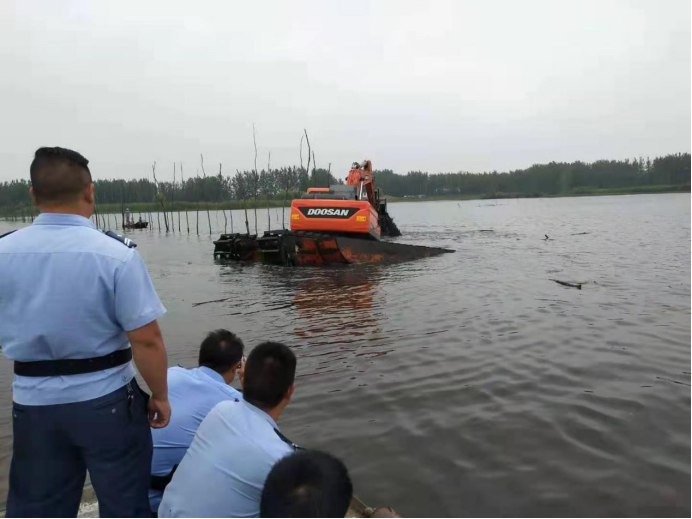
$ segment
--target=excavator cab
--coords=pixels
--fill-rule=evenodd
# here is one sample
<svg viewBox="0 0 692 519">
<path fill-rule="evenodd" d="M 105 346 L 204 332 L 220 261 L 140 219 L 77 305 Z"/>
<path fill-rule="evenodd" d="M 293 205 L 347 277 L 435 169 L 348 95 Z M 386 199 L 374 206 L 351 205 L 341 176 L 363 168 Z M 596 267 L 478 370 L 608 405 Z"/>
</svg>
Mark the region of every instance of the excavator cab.
<svg viewBox="0 0 692 519">
<path fill-rule="evenodd" d="M 375 189 L 371 162 L 367 160 L 360 164 L 354 163 L 344 185 L 332 185 L 328 188 L 309 187 L 306 194 L 292 201 L 290 225 L 292 231 L 300 231 L 336 234 L 378 240 L 383 236 L 399 236 L 400 232 L 387 212 L 386 200 L 380 200 L 379 191 Z"/>
</svg>

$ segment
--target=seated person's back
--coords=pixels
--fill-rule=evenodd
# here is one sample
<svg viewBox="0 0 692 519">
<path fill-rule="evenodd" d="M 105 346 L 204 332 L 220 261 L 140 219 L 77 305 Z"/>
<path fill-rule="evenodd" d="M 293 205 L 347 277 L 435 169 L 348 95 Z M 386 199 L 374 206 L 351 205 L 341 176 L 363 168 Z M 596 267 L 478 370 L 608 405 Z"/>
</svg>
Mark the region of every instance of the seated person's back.
<svg viewBox="0 0 692 519">
<path fill-rule="evenodd" d="M 190 369 L 175 367 L 168 369 L 168 393 L 172 411 L 172 415 L 168 427 L 160 429 L 151 429 L 154 447 L 151 469 L 152 478 L 149 496 L 151 510 L 155 512 L 158 508 L 163 494 L 163 489 L 170 479 L 171 473 L 183 458 L 193 440 L 195 433 L 204 419 L 214 406 L 223 401 L 240 401 L 243 394 L 230 386 L 241 364 L 244 346 L 241 340 L 231 332 L 221 329 L 209 333 L 200 346 L 198 368 Z"/>
<path fill-rule="evenodd" d="M 326 453 L 315 451 L 302 451 L 293 455 L 285 457 L 276 464 L 269 473 L 262 492 L 260 510 L 261 517 L 280 518 L 278 517 L 295 518 L 345 517 L 349 507 L 353 491 L 352 484 L 346 467 L 340 460 Z"/>
<path fill-rule="evenodd" d="M 273 465 L 280 459 L 294 451 L 294 447 L 279 431 L 276 421 L 290 400 L 294 389 L 296 358 L 289 348 L 283 344 L 267 342 L 259 345 L 249 354 L 245 368 L 243 400 L 218 403 L 203 421 L 191 445 L 166 489 L 159 510 L 159 517 L 257 517 L 263 485 Z"/>
</svg>

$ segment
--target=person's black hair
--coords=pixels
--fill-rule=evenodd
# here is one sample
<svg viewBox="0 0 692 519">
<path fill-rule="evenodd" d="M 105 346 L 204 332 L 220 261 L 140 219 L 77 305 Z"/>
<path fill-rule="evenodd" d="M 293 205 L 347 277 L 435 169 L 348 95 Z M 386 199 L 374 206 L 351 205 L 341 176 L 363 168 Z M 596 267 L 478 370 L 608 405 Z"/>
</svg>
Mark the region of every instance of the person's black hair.
<svg viewBox="0 0 692 519">
<path fill-rule="evenodd" d="M 262 492 L 260 506 L 260 517 L 272 518 L 277 517 L 293 518 L 298 517 L 314 518 L 325 517 L 344 517 L 349 507 L 353 491 L 352 484 L 346 467 L 340 460 L 329 454 L 317 451 L 302 451 L 284 458 L 274 465 L 267 478 Z"/>
<path fill-rule="evenodd" d="M 239 363 L 242 359 L 244 349 L 244 345 L 241 339 L 231 332 L 224 329 L 218 329 L 208 333 L 200 346 L 198 361 L 199 367 L 204 366 L 222 374 L 229 370 Z"/>
<path fill-rule="evenodd" d="M 37 150 L 30 167 L 31 185 L 37 202 L 62 203 L 68 203 L 74 201 L 79 195 L 92 181 L 91 175 L 88 165 L 89 161 L 78 152 L 60 147 L 42 147 Z"/>
<path fill-rule="evenodd" d="M 294 382 L 296 366 L 296 358 L 292 351 L 286 345 L 276 342 L 264 342 L 253 349 L 250 353 L 246 362 L 243 387 L 244 400 L 265 410 L 274 408 L 283 400 L 289 388 Z"/>
</svg>

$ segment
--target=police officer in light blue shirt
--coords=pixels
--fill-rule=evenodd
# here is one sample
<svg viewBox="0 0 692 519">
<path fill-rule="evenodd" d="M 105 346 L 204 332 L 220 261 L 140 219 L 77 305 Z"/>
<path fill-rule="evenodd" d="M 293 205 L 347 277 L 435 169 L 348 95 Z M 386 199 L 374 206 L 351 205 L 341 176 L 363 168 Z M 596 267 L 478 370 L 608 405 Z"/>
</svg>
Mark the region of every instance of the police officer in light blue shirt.
<svg viewBox="0 0 692 519">
<path fill-rule="evenodd" d="M 221 329 L 209 333 L 201 343 L 198 361 L 199 367 L 192 369 L 173 367 L 168 369 L 168 391 L 172 412 L 171 421 L 166 428 L 152 430 L 154 449 L 151 471 L 152 475 L 149 496 L 152 513 L 157 511 L 165 488 L 170 481 L 174 471 L 183 458 L 189 447 L 199 426 L 212 408 L 218 403 L 228 400 L 237 402 L 243 399 L 242 393 L 230 386 L 238 372 L 241 388 L 243 383 L 243 369 L 242 362 L 244 347 L 243 342 L 234 334 L 227 330 Z"/>
<path fill-rule="evenodd" d="M 279 430 L 276 421 L 291 399 L 294 389 L 296 358 L 288 347 L 280 343 L 266 342 L 254 348 L 247 359 L 243 384 L 243 400 L 222 402 L 212 409 L 200 426 L 191 445 L 166 489 L 159 510 L 159 517 L 258 517 L 263 485 L 272 467 L 278 460 L 295 451 L 296 447 Z"/>
<path fill-rule="evenodd" d="M 14 361 L 13 404 L 13 451 L 6 511 L 8 517 L 76 517 L 87 470 L 94 488 L 102 517 L 149 517 L 148 495 L 152 446 L 149 426 L 164 427 L 170 418 L 166 377 L 167 358 L 157 319 L 165 312 L 139 254 L 132 246 L 97 231 L 89 219 L 94 209 L 94 190 L 87 160 L 77 152 L 61 148 L 42 148 L 37 151 L 30 169 L 32 196 L 41 213 L 31 226 L 0 238 L 0 344 L 6 357 Z M 152 392 L 151 399 L 137 386 L 132 358 Z"/>
</svg>

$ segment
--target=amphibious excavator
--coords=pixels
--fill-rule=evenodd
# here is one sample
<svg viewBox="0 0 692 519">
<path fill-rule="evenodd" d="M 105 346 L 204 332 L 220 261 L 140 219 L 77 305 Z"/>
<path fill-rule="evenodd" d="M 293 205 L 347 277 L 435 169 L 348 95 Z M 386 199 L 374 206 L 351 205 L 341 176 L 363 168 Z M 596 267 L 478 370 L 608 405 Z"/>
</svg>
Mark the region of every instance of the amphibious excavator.
<svg viewBox="0 0 692 519">
<path fill-rule="evenodd" d="M 454 251 L 449 249 L 405 244 L 382 240 L 383 237 L 394 237 L 402 235 L 387 210 L 387 202 L 375 187 L 371 161 L 366 160 L 361 163 L 354 162 L 344 183 L 323 187 L 310 187 L 301 198 L 292 200 L 290 212 L 290 230 L 283 229 L 266 231 L 263 236 L 244 234 L 223 234 L 215 243 L 214 258 L 248 261 L 258 261 L 289 266 L 349 263 L 376 263 L 392 261 L 403 261 L 432 256 Z"/>
</svg>

